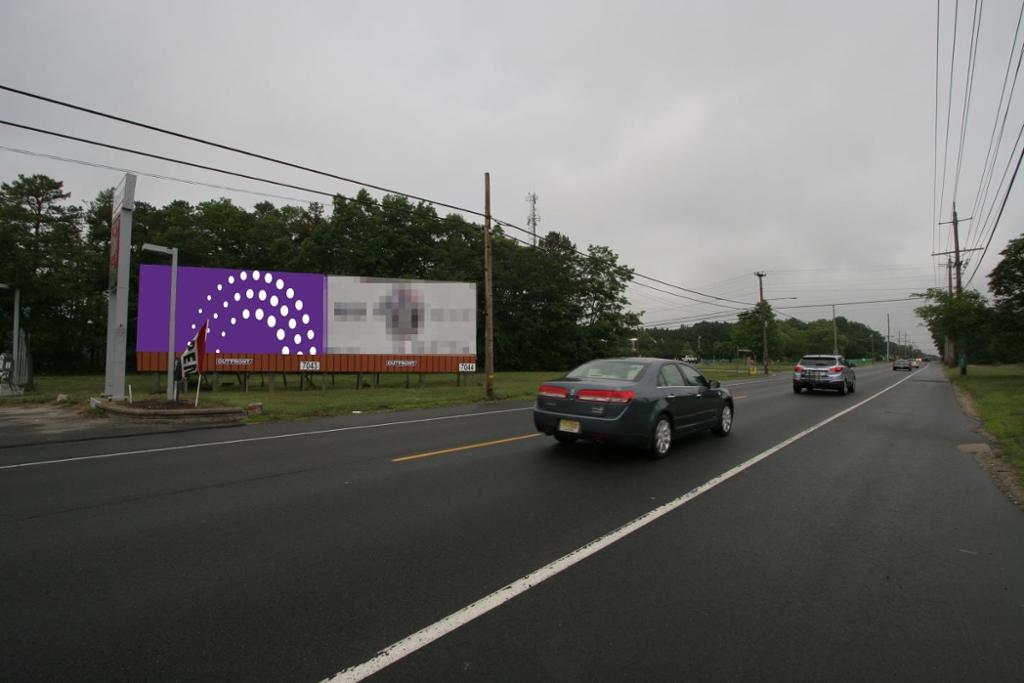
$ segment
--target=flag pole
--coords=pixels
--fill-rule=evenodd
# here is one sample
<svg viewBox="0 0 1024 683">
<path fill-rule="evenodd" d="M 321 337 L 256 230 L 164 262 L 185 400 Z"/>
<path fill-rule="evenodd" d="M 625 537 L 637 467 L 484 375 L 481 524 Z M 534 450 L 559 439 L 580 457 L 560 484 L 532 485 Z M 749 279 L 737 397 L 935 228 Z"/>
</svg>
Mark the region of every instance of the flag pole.
<svg viewBox="0 0 1024 683">
<path fill-rule="evenodd" d="M 197 389 L 195 401 L 194 406 L 198 408 L 199 392 L 201 387 L 201 383 L 202 375 L 198 373 L 197 378 Z"/>
</svg>

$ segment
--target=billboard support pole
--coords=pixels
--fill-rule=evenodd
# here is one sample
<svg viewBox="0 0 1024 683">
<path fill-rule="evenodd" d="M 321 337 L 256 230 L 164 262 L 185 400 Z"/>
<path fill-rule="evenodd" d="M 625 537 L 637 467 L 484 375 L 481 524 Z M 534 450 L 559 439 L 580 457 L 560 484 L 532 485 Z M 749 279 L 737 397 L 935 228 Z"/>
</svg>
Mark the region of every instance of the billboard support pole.
<svg viewBox="0 0 1024 683">
<path fill-rule="evenodd" d="M 106 342 L 105 395 L 115 400 L 125 400 L 125 377 L 127 330 L 127 320 L 129 289 L 132 218 L 136 180 L 136 176 L 130 173 L 125 175 L 121 183 L 114 192 L 111 228 L 111 245 L 108 284 L 109 291 L 107 337 Z"/>
<path fill-rule="evenodd" d="M 494 398 L 494 392 L 493 319 L 492 274 L 491 221 L 490 192 L 490 174 L 485 172 L 485 211 L 484 234 L 484 276 L 485 298 L 485 393 L 486 399 L 490 400 Z"/>
</svg>

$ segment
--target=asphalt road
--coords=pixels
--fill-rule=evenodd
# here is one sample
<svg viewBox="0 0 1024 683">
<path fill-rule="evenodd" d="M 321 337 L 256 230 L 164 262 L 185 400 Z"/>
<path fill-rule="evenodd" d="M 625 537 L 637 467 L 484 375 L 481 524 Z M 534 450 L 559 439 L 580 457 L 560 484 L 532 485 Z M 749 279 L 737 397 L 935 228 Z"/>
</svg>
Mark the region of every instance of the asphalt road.
<svg viewBox="0 0 1024 683">
<path fill-rule="evenodd" d="M 634 452 L 586 444 L 565 448 L 534 434 L 527 404 L 520 403 L 233 428 L 0 447 L 0 680 L 222 680 L 315 681 L 377 670 L 374 680 L 953 680 L 1020 681 L 1024 669 L 1024 518 L 959 445 L 981 441 L 935 366 L 907 375 L 879 366 L 859 369 L 857 394 L 792 394 L 788 376 L 732 385 L 737 401 L 735 431 L 726 439 L 702 434 L 677 443 L 666 460 L 652 461 Z"/>
</svg>

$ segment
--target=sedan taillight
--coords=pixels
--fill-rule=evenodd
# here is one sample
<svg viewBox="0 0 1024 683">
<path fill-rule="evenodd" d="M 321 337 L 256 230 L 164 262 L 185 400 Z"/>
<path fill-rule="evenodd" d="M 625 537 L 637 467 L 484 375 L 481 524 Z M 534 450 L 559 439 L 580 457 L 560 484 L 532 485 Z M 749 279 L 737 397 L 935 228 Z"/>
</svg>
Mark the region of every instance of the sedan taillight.
<svg viewBox="0 0 1024 683">
<path fill-rule="evenodd" d="M 566 398 L 568 395 L 568 388 L 545 384 L 540 386 L 538 390 L 538 396 L 556 398 Z"/>
<path fill-rule="evenodd" d="M 830 367 L 830 371 L 833 373 L 841 373 L 843 370 L 843 366 L 839 365 L 838 365 L 831 368 Z"/>
<path fill-rule="evenodd" d="M 599 390 L 585 389 L 579 391 L 577 395 L 578 400 L 620 404 L 630 403 L 635 398 L 635 392 L 632 390 Z"/>
<path fill-rule="evenodd" d="M 803 371 L 805 369 L 799 364 L 798 364 L 794 366 L 794 372 L 799 373 Z"/>
</svg>

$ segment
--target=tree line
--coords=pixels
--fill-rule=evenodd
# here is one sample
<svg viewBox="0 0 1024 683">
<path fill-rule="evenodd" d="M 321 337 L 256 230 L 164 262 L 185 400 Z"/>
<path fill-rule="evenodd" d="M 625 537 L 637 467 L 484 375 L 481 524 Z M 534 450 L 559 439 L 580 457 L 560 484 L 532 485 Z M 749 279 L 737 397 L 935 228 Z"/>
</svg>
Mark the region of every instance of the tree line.
<svg viewBox="0 0 1024 683">
<path fill-rule="evenodd" d="M 432 205 L 389 194 L 378 200 L 362 190 L 356 197 L 335 196 L 329 207 L 316 203 L 301 207 L 260 202 L 248 210 L 224 198 L 192 204 L 178 199 L 160 207 L 139 200 L 134 211 L 129 316 L 129 369 L 133 365 L 140 247 L 146 242 L 178 247 L 180 264 L 184 265 L 483 283 L 483 228 L 457 214 L 438 215 Z M 564 233 L 549 232 L 533 247 L 496 228 L 493 241 L 496 368 L 503 370 L 561 370 L 595 357 L 634 354 L 734 358 L 748 350 L 760 360 L 762 327 L 767 320 L 770 358 L 793 359 L 807 353 L 832 350 L 832 320 L 780 320 L 767 302 L 739 313 L 737 322 L 704 322 L 672 329 L 643 329 L 624 292 L 634 274 L 609 247 L 594 244 L 581 251 Z M 84 205 L 73 204 L 61 181 L 43 175 L 21 176 L 0 185 L 0 281 L 22 290 L 22 326 L 29 334 L 34 368 L 43 373 L 102 372 L 105 359 L 108 260 L 112 188 Z M 1021 359 L 1024 315 L 1024 236 L 1010 244 L 991 278 L 998 300 L 991 306 L 974 291 L 951 303 L 939 289 L 926 292 L 932 303 L 918 310 L 939 342 L 945 333 L 958 337 L 976 361 Z M 839 351 L 850 357 L 878 357 L 885 352 L 885 337 L 865 325 L 839 316 L 836 321 Z M 10 349 L 11 307 L 7 298 L 0 300 L 0 349 Z M 478 357 L 483 363 L 483 291 L 478 292 Z"/>
<path fill-rule="evenodd" d="M 390 194 L 378 200 L 362 190 L 356 197 L 335 196 L 329 208 L 315 202 L 305 207 L 258 202 L 250 211 L 224 198 L 193 204 L 178 199 L 160 207 L 138 200 L 133 215 L 131 279 L 128 328 L 129 370 L 134 362 L 139 261 L 164 262 L 139 250 L 144 242 L 178 247 L 180 265 L 289 271 L 390 278 L 483 282 L 483 227 L 454 214 L 439 216 L 433 206 Z M 0 185 L 0 280 L 22 290 L 22 327 L 29 333 L 33 366 L 38 373 L 101 372 L 105 362 L 107 279 L 112 188 L 82 206 L 71 203 L 61 181 L 43 175 L 22 176 Z M 505 370 L 568 368 L 595 356 L 627 353 L 631 331 L 639 326 L 639 316 L 626 310 L 625 290 L 633 274 L 607 246 L 591 245 L 582 251 L 565 235 L 549 231 L 535 247 L 525 245 L 498 228 L 493 231 L 494 340 L 496 367 Z M 10 349 L 11 307 L 0 302 L 0 348 Z M 483 291 L 478 292 L 478 357 L 483 361 Z"/>
<path fill-rule="evenodd" d="M 650 355 L 667 356 L 694 356 L 703 358 L 732 359 L 751 357 L 761 362 L 763 353 L 763 321 L 767 320 L 768 355 L 771 360 L 797 360 L 807 353 L 831 353 L 833 349 L 833 324 L 831 319 L 804 321 L 791 317 L 781 321 L 769 303 L 763 301 L 748 311 L 740 312 L 736 323 L 706 321 L 673 329 L 656 329 L 644 330 L 638 342 L 645 354 L 650 347 Z M 882 358 L 886 352 L 885 336 L 862 323 L 837 316 L 835 340 L 839 353 L 851 358 Z M 890 345 L 890 353 L 903 355 L 920 354 L 920 350 L 909 346 L 897 350 L 895 343 Z"/>
<path fill-rule="evenodd" d="M 991 302 L 976 290 L 969 289 L 959 293 L 939 288 L 928 289 L 922 296 L 927 300 L 926 304 L 916 309 L 916 313 L 925 321 L 937 348 L 943 349 L 947 338 L 952 342 L 954 350 L 953 362 L 976 363 L 1024 362 L 1024 233 L 1010 242 L 1000 254 L 1002 258 L 988 276 L 989 288 L 993 295 Z"/>
</svg>

